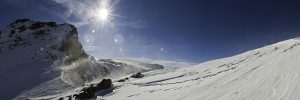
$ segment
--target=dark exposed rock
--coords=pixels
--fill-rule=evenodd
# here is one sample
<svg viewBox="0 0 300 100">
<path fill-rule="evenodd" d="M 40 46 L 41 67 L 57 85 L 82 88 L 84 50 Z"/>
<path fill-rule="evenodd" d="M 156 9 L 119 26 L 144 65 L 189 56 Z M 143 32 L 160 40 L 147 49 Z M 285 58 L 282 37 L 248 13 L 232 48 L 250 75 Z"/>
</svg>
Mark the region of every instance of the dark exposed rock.
<svg viewBox="0 0 300 100">
<path fill-rule="evenodd" d="M 16 32 L 14 30 L 10 30 L 10 32 L 8 36 L 8 37 L 12 37 Z"/>
<path fill-rule="evenodd" d="M 127 80 L 123 79 L 121 79 L 116 82 L 125 82 Z"/>
<path fill-rule="evenodd" d="M 64 98 L 60 97 L 62 98 L 57 99 L 60 100 L 64 100 Z"/>
<path fill-rule="evenodd" d="M 35 39 L 38 38 L 42 37 L 49 34 L 49 32 L 48 34 L 45 30 L 41 30 L 41 31 L 34 32 L 32 33 Z"/>
<path fill-rule="evenodd" d="M 77 28 L 76 30 L 75 26 L 71 25 L 71 27 L 70 34 L 68 34 L 67 39 L 68 40 L 64 40 L 62 44 L 64 44 L 60 47 L 59 51 L 65 52 L 68 57 L 69 57 L 68 62 L 71 62 L 69 63 L 82 59 L 86 59 L 88 56 L 84 51 L 82 46 L 80 42 L 78 41 L 77 32 Z"/>
<path fill-rule="evenodd" d="M 50 60 L 54 61 L 58 59 L 58 56 L 52 53 L 48 53 L 48 56 L 46 58 Z"/>
<path fill-rule="evenodd" d="M 139 72 L 139 73 L 134 74 L 129 77 L 133 78 L 143 78 L 145 76 Z"/>
<path fill-rule="evenodd" d="M 24 25 L 22 26 L 21 26 L 17 28 L 19 31 L 20 32 L 22 32 L 26 30 L 28 28 Z"/>
<path fill-rule="evenodd" d="M 68 98 L 68 100 L 72 100 L 72 96 L 67 96 Z"/>
<path fill-rule="evenodd" d="M 40 28 L 44 26 L 46 24 L 41 22 L 38 22 L 34 23 L 28 28 L 32 30 Z"/>
<path fill-rule="evenodd" d="M 97 89 L 98 90 L 107 89 L 111 88 L 112 83 L 111 79 L 103 79 L 99 84 L 98 83 L 96 87 Z"/>
<path fill-rule="evenodd" d="M 47 23 L 46 24 L 46 25 L 52 27 L 56 27 L 58 25 L 54 22 L 49 22 Z"/>
<path fill-rule="evenodd" d="M 279 49 L 279 47 L 275 47 L 274 50 L 275 51 Z"/>
<path fill-rule="evenodd" d="M 22 19 L 18 19 L 12 23 L 8 25 L 12 28 L 16 26 L 14 24 L 18 23 L 29 22 L 27 21 L 32 21 L 32 20 L 24 18 Z"/>
<path fill-rule="evenodd" d="M 126 78 L 118 80 L 117 82 L 124 82 L 129 79 L 127 76 Z"/>
<path fill-rule="evenodd" d="M 15 43 L 19 43 L 25 40 L 19 36 L 16 36 L 14 41 Z"/>
<path fill-rule="evenodd" d="M 23 22 L 32 21 L 29 19 L 23 18 L 25 19 L 18 19 L 13 23 L 18 23 Z"/>
<path fill-rule="evenodd" d="M 112 83 L 111 79 L 103 79 L 100 83 L 95 86 L 91 85 L 88 87 L 82 89 L 81 92 L 82 93 L 77 94 L 72 95 L 77 99 L 81 99 L 81 100 L 90 98 L 94 97 L 96 92 L 102 90 L 111 88 Z"/>
</svg>

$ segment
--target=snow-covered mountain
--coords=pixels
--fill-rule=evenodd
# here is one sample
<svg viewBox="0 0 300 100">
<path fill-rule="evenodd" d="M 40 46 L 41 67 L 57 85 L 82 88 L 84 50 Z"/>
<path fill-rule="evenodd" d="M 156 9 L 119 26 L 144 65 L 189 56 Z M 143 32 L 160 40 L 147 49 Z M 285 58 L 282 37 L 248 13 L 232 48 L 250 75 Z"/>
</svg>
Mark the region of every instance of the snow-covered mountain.
<svg viewBox="0 0 300 100">
<path fill-rule="evenodd" d="M 235 56 L 209 61 L 196 65 L 190 63 L 144 59 L 123 58 L 121 59 L 103 59 L 97 60 L 93 57 L 86 54 L 78 40 L 76 28 L 68 24 L 57 24 L 53 22 L 39 22 L 26 19 L 20 19 L 11 24 L 4 29 L 0 31 L 0 81 L 0 89 L 5 91 L 0 91 L 1 96 L 3 100 L 10 99 L 18 94 L 14 99 L 56 99 L 74 100 L 80 93 L 94 97 L 89 99 L 108 100 L 210 100 L 298 100 L 300 97 L 300 80 L 299 76 L 300 72 L 300 38 L 295 38 L 246 52 Z M 110 78 L 112 81 L 105 80 L 106 83 L 112 82 L 113 87 L 106 89 L 98 85 L 106 78 Z M 170 67 L 164 70 L 164 66 Z"/>
<path fill-rule="evenodd" d="M 129 75 L 135 73 L 158 69 L 162 69 L 163 66 L 156 64 L 148 64 L 147 67 L 133 65 L 114 61 L 108 59 L 104 60 L 103 59 L 98 61 L 93 57 L 86 54 L 79 41 L 77 30 L 73 25 L 67 24 L 57 24 L 54 22 L 45 22 L 33 21 L 29 19 L 18 19 L 0 31 L 0 84 L 0 90 L 1 98 L 5 100 L 10 99 L 20 94 L 20 95 L 14 99 L 28 99 L 32 97 L 49 95 L 51 94 L 55 94 L 70 90 L 93 81 L 105 78 L 117 78 L 125 75 Z"/>
<path fill-rule="evenodd" d="M 0 72 L 0 81 L 1 79 L 0 88 L 7 91 L 1 91 L 0 94 L 5 94 L 4 98 L 5 97 L 12 97 L 23 91 L 39 84 L 44 81 L 51 79 L 58 76 L 60 74 L 59 70 L 59 66 L 66 62 L 71 63 L 77 60 L 87 58 L 88 56 L 83 50 L 81 45 L 78 40 L 76 28 L 74 26 L 67 24 L 57 24 L 54 22 L 42 22 L 34 21 L 27 19 L 19 19 L 14 22 L 10 24 L 6 27 L 0 32 L 0 65 L 1 63 Z"/>
</svg>

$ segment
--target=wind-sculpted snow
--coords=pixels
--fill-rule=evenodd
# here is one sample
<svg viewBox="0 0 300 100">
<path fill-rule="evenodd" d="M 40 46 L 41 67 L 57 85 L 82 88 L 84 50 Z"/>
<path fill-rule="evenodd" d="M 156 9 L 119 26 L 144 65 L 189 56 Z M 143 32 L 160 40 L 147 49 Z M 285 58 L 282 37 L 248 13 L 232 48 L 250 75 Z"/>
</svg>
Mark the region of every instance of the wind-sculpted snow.
<svg viewBox="0 0 300 100">
<path fill-rule="evenodd" d="M 65 66 L 62 67 L 62 70 L 61 79 L 65 82 L 69 84 L 74 86 L 78 86 L 82 85 L 87 82 L 90 82 L 94 80 L 100 80 L 104 78 L 118 78 L 122 76 L 128 75 L 139 72 L 143 72 L 157 69 L 161 69 L 165 68 L 161 65 L 155 64 L 142 63 L 144 64 L 139 64 L 125 63 L 113 61 L 112 59 L 101 59 L 97 61 L 92 57 L 87 58 L 89 59 L 83 59 L 73 63 L 73 64 Z M 136 63 L 140 63 L 142 62 L 138 62 Z"/>
<path fill-rule="evenodd" d="M 205 62 L 195 66 L 177 69 L 168 69 L 148 72 L 144 73 L 144 78 L 138 79 L 129 79 L 124 82 L 115 82 L 114 85 L 118 87 L 112 93 L 102 96 L 98 96 L 97 99 L 114 100 L 120 99 L 125 100 L 298 100 L 300 97 L 300 79 L 299 75 L 300 69 L 300 39 L 292 39 L 243 53 L 239 55 L 221 59 Z"/>
<path fill-rule="evenodd" d="M 95 79 L 103 78 L 107 76 L 109 73 L 108 69 L 95 61 L 94 59 L 89 58 L 87 59 L 83 59 L 79 61 L 72 63 L 74 64 L 63 66 L 62 68 L 61 79 L 65 82 L 73 86 L 79 86 L 85 84 L 86 82 L 90 82 L 94 80 Z"/>
<path fill-rule="evenodd" d="M 132 62 L 132 63 L 136 62 L 145 63 L 156 64 L 163 65 L 165 69 L 166 68 L 174 68 L 189 67 L 195 65 L 196 63 L 187 62 L 177 61 L 160 60 L 157 60 L 146 58 L 118 58 L 120 59 L 115 59 L 121 62 Z"/>
</svg>

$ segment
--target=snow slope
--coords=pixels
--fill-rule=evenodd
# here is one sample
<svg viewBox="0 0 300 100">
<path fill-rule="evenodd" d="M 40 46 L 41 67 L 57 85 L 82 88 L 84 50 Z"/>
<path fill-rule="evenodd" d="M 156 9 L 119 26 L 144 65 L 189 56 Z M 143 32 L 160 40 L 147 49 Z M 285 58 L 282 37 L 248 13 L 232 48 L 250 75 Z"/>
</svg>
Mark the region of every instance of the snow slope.
<svg viewBox="0 0 300 100">
<path fill-rule="evenodd" d="M 111 92 L 105 95 L 100 95 L 96 98 L 100 100 L 104 99 L 107 100 L 299 100 L 300 98 L 300 38 L 296 38 L 246 52 L 236 56 L 205 62 L 195 66 L 177 69 L 169 69 L 153 71 L 144 73 L 146 77 L 139 79 L 133 79 L 123 82 L 115 82 L 114 84 L 116 88 Z"/>
<path fill-rule="evenodd" d="M 86 54 L 78 40 L 76 28 L 68 24 L 58 24 L 46 22 L 39 22 L 21 19 L 14 22 L 4 29 L 0 31 L 0 89 L 0 93 L 3 100 L 10 99 L 20 93 L 15 99 L 56 99 L 63 97 L 70 96 L 77 93 L 82 89 L 81 85 L 88 86 L 90 84 L 97 83 L 104 78 L 113 78 L 113 86 L 110 90 L 99 91 L 93 99 L 118 100 L 215 100 L 300 100 L 300 80 L 299 76 L 300 70 L 300 38 L 292 39 L 246 52 L 238 55 L 206 62 L 194 66 L 174 69 L 162 69 L 162 65 L 146 63 L 146 60 L 142 61 L 131 59 L 102 59 L 98 60 Z M 143 78 L 128 78 L 131 73 L 143 72 L 144 76 Z M 117 80 L 127 78 L 128 79 L 123 82 Z"/>
<path fill-rule="evenodd" d="M 120 62 L 134 62 L 134 61 L 146 63 L 155 64 L 163 65 L 165 69 L 166 68 L 176 68 L 189 67 L 197 64 L 189 62 L 178 61 L 174 61 L 162 60 L 158 60 L 146 58 L 117 58 L 119 59 L 114 59 Z"/>
</svg>

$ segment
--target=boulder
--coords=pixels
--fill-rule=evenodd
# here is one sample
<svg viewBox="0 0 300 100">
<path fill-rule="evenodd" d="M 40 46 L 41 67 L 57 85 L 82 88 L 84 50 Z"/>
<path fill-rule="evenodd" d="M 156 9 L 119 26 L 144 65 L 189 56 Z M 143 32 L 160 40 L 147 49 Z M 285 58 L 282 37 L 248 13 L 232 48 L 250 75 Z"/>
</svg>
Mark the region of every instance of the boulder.
<svg viewBox="0 0 300 100">
<path fill-rule="evenodd" d="M 143 78 L 145 76 L 143 74 L 139 72 L 139 73 L 134 74 L 129 77 L 133 78 Z"/>
<path fill-rule="evenodd" d="M 102 90 L 111 88 L 112 83 L 111 79 L 103 79 L 100 83 L 95 86 L 93 85 L 89 85 L 91 86 L 82 89 L 81 92 L 82 93 L 76 94 L 73 96 L 77 99 L 82 99 L 80 100 L 85 99 L 86 99 L 94 97 L 96 92 Z"/>
</svg>

